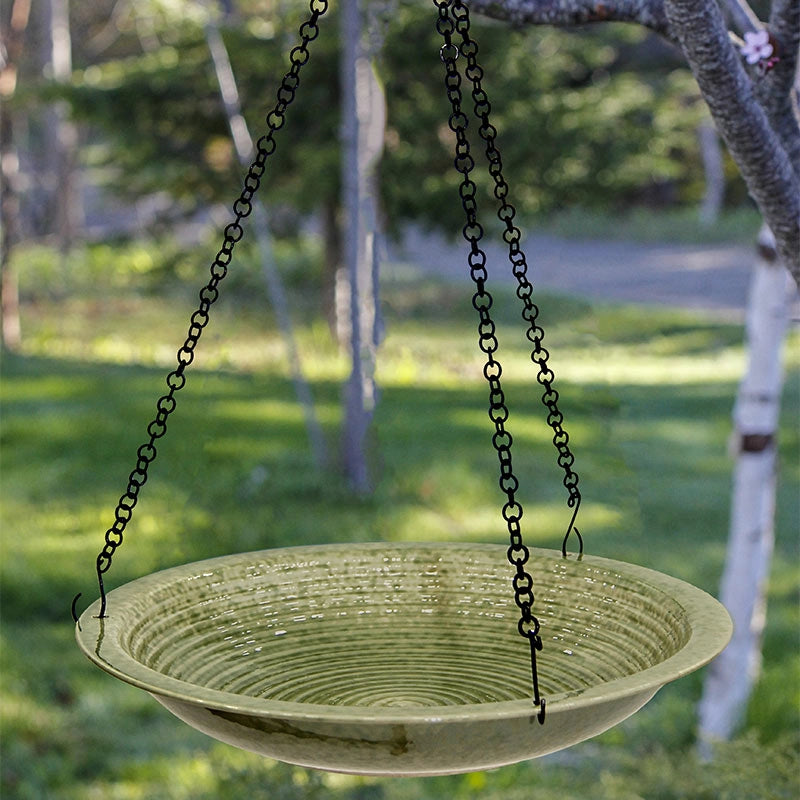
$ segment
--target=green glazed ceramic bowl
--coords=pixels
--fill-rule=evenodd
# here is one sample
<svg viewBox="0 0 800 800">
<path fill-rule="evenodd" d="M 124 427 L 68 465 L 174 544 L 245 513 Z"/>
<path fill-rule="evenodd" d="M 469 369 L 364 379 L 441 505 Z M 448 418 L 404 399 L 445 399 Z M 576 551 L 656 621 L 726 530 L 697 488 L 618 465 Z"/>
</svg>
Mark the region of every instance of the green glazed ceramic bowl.
<svg viewBox="0 0 800 800">
<path fill-rule="evenodd" d="M 145 690 L 182 720 L 219 740 L 287 762 L 334 771 L 391 775 L 434 775 L 490 768 L 550 753 L 600 733 L 638 710 L 661 686 L 707 663 L 725 647 L 733 630 L 726 610 L 715 599 L 689 584 L 640 567 L 601 558 L 563 559 L 560 552 L 532 549 L 528 568 L 532 575 L 544 647 L 538 658 L 540 689 L 547 702 L 546 722 L 540 726 L 531 697 L 529 644 L 518 635 L 510 567 L 503 545 L 374 543 L 288 548 L 233 555 L 181 566 L 135 580 L 107 594 L 107 617 L 98 620 L 99 600 L 83 613 L 75 635 L 86 655 L 108 673 Z"/>
</svg>

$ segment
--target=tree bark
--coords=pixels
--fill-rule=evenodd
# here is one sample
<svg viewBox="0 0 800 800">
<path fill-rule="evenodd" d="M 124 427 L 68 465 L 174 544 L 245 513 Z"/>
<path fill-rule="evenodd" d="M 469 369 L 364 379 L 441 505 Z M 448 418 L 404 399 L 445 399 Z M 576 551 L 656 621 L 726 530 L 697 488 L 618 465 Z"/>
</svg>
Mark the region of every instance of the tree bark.
<svg viewBox="0 0 800 800">
<path fill-rule="evenodd" d="M 17 184 L 19 179 L 18 156 L 13 139 L 12 115 L 6 111 L 0 119 L 0 177 L 2 181 L 2 195 L 0 201 L 0 307 L 2 314 L 2 346 L 9 350 L 18 350 L 21 344 L 21 323 L 20 319 L 18 277 L 15 264 L 12 256 L 14 248 L 19 239 L 19 193 Z M 4 100 L 9 96 L 4 94 Z"/>
<path fill-rule="evenodd" d="M 345 387 L 343 443 L 343 467 L 349 483 L 357 493 L 368 493 L 370 486 L 365 447 L 369 421 L 364 403 L 364 374 L 361 358 L 361 331 L 358 278 L 359 195 L 358 155 L 359 121 L 357 111 L 357 70 L 358 46 L 361 30 L 358 0 L 343 0 L 340 25 L 342 48 L 341 75 L 342 109 L 342 203 L 344 219 L 343 250 L 345 262 L 337 277 L 337 299 L 347 301 L 347 314 L 340 314 L 340 319 L 348 318 L 349 326 L 341 335 L 346 335 L 350 353 L 351 371 Z"/>
<path fill-rule="evenodd" d="M 800 182 L 800 112 L 796 105 L 800 92 L 800 75 L 797 70 L 800 45 L 800 4 L 795 0 L 774 0 L 768 27 L 771 36 L 775 37 L 780 53 L 780 61 L 764 76 L 755 82 L 756 93 L 793 166 L 796 181 Z"/>
<path fill-rule="evenodd" d="M 774 241 L 767 230 L 762 233 L 760 251 L 753 274 L 747 319 L 748 363 L 734 408 L 736 463 L 734 471 L 729 539 L 725 569 L 721 583 L 720 598 L 734 620 L 734 633 L 730 645 L 709 667 L 699 708 L 699 749 L 702 757 L 711 758 L 714 742 L 730 738 L 743 716 L 760 668 L 761 641 L 766 617 L 766 589 L 773 547 L 778 416 L 783 378 L 782 349 L 788 323 L 788 274 L 775 259 Z"/>
<path fill-rule="evenodd" d="M 349 319 L 349 325 L 339 329 L 348 342 L 351 359 L 351 373 L 345 389 L 345 417 L 343 439 L 344 469 L 352 488 L 361 495 L 369 492 L 372 486 L 367 453 L 368 432 L 377 399 L 375 368 L 379 323 L 377 240 L 378 231 L 375 170 L 382 148 L 386 115 L 383 93 L 369 61 L 361 47 L 362 29 L 358 0 L 344 0 L 341 23 L 342 41 L 342 203 L 345 220 L 343 250 L 346 264 L 337 274 L 337 297 L 340 304 L 346 300 L 349 315 L 340 314 L 340 320 Z"/>
<path fill-rule="evenodd" d="M 745 0 L 727 0 L 723 5 L 729 17 L 736 27 L 742 33 L 749 32 L 754 32 L 760 29 L 761 25 L 760 21 L 753 10 Z"/>
<path fill-rule="evenodd" d="M 700 220 L 702 225 L 707 228 L 711 228 L 718 220 L 724 199 L 725 181 L 723 159 L 718 137 L 715 128 L 710 123 L 704 122 L 698 128 L 698 134 L 704 171 L 705 187 L 700 210 Z"/>
<path fill-rule="evenodd" d="M 506 21 L 516 26 L 529 25 L 550 25 L 558 27 L 571 27 L 584 24 L 614 21 L 640 24 L 674 41 L 674 37 L 665 13 L 662 0 L 614 0 L 603 2 L 595 0 L 469 0 L 468 5 L 474 11 L 499 20 Z"/>
</svg>

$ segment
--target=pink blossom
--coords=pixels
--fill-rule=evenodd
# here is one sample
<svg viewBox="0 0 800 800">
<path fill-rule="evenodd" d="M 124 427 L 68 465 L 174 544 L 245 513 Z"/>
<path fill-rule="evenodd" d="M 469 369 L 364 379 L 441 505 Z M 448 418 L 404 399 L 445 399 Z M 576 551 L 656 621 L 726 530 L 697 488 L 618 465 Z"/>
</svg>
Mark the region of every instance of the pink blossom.
<svg viewBox="0 0 800 800">
<path fill-rule="evenodd" d="M 749 64 L 755 64 L 761 61 L 768 61 L 773 54 L 774 50 L 773 46 L 770 42 L 768 33 L 765 29 L 753 32 L 749 31 L 744 34 L 745 42 L 740 48 L 740 52 L 746 59 Z"/>
</svg>

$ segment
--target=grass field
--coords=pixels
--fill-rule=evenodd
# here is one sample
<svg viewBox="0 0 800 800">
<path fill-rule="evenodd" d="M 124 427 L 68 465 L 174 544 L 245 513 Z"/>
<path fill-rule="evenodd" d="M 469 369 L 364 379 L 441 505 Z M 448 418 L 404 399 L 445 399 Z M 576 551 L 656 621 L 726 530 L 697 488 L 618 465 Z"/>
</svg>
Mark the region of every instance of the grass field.
<svg viewBox="0 0 800 800">
<path fill-rule="evenodd" d="M 127 296 L 30 300 L 24 308 L 24 349 L 2 356 L 2 695 L 2 798 L 164 800 L 249 797 L 359 800 L 484 797 L 498 800 L 672 798 L 795 798 L 799 792 L 800 590 L 798 539 L 800 360 L 796 337 L 789 351 L 780 451 L 780 483 L 763 668 L 741 735 L 706 766 L 693 757 L 694 707 L 702 686 L 702 672 L 668 686 L 639 714 L 601 737 L 539 761 L 464 776 L 406 780 L 353 778 L 286 766 L 218 744 L 182 724 L 143 693 L 110 678 L 87 663 L 74 644 L 69 604 L 76 591 L 95 597 L 93 562 L 191 314 L 192 299 Z M 374 495 L 352 497 L 336 468 L 315 471 L 280 343 L 270 319 L 253 298 L 223 298 L 207 331 L 123 546 L 107 578 L 111 587 L 162 567 L 235 551 L 332 541 L 401 540 L 505 540 L 471 306 L 465 288 L 430 283 L 386 287 L 387 335 L 379 358 L 380 399 L 373 432 Z M 570 298 L 541 297 L 542 316 L 583 492 L 580 526 L 590 553 L 642 563 L 716 592 L 724 560 L 732 461 L 727 452 L 732 401 L 743 365 L 742 328 L 695 314 L 618 306 L 594 306 Z M 512 297 L 501 297 L 501 350 L 528 543 L 557 548 L 568 517 L 565 496 Z M 306 316 L 297 333 L 323 428 L 333 451 L 337 449 L 341 387 L 348 368 L 319 319 Z"/>
</svg>

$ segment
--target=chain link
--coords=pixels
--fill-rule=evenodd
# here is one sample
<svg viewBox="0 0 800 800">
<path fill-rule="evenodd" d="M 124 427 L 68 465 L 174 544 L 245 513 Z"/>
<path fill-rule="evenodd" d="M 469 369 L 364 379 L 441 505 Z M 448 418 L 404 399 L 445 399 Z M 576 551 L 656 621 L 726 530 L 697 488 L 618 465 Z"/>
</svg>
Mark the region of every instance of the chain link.
<svg viewBox="0 0 800 800">
<path fill-rule="evenodd" d="M 489 166 L 489 172 L 494 181 L 494 195 L 499 204 L 497 216 L 504 225 L 503 239 L 508 246 L 508 255 L 517 284 L 516 294 L 523 306 L 521 315 L 528 324 L 526 336 L 532 345 L 531 359 L 538 367 L 537 380 L 543 388 L 542 402 L 548 410 L 547 423 L 554 432 L 552 441 L 558 452 L 557 463 L 565 472 L 563 483 L 568 493 L 568 507 L 575 509 L 562 543 L 562 554 L 566 557 L 566 547 L 571 532 L 575 531 L 579 544 L 579 553 L 583 554 L 583 539 L 574 524 L 581 499 L 578 487 L 579 478 L 573 469 L 574 457 L 569 447 L 569 436 L 563 426 L 564 417 L 558 407 L 559 394 L 553 386 L 554 374 L 548 363 L 549 351 L 543 346 L 544 330 L 538 323 L 539 309 L 532 299 L 533 287 L 527 276 L 527 259 L 520 246 L 521 230 L 513 223 L 517 212 L 508 199 L 509 187 L 503 175 L 501 155 L 496 143 L 496 129 L 491 123 L 489 117 L 491 106 L 481 83 L 484 73 L 477 60 L 478 44 L 470 36 L 469 10 L 461 0 L 453 0 L 451 11 L 455 27 L 461 38 L 459 50 L 467 62 L 464 73 L 471 83 L 475 115 L 479 121 L 478 133 L 485 145 L 485 153 Z"/>
<path fill-rule="evenodd" d="M 436 27 L 444 42 L 439 54 L 445 67 L 445 87 L 451 110 L 448 123 L 456 138 L 454 165 L 462 177 L 458 192 L 467 221 L 461 232 L 471 248 L 468 257 L 471 278 L 477 287 L 471 301 L 479 316 L 478 331 L 479 347 L 486 357 L 483 373 L 489 387 L 489 416 L 495 427 L 492 443 L 500 464 L 499 486 L 507 497 L 501 511 L 509 533 L 510 545 L 507 552 L 508 558 L 516 570 L 513 580 L 515 602 L 521 612 L 517 630 L 530 644 L 534 704 L 540 708 L 538 718 L 540 723 L 544 723 L 546 702 L 539 691 L 536 655 L 542 648 L 539 620 L 533 615 L 534 595 L 532 578 L 525 568 L 530 550 L 523 544 L 520 521 L 524 511 L 515 496 L 519 483 L 513 472 L 511 451 L 512 437 L 506 426 L 509 414 L 501 384 L 502 366 L 495 356 L 498 346 L 494 323 L 490 311 L 494 300 L 485 285 L 487 280 L 486 255 L 479 245 L 484 232 L 477 215 L 476 185 L 470 176 L 475 165 L 467 136 L 468 119 L 462 108 L 463 98 L 461 77 L 456 65 L 460 49 L 452 42 L 457 20 L 451 13 L 451 0 L 433 0 L 439 12 Z M 468 18 L 459 25 L 468 25 Z"/>
<path fill-rule="evenodd" d="M 100 618 L 106 616 L 106 598 L 103 576 L 110 568 L 114 553 L 123 541 L 123 534 L 133 514 L 141 489 L 147 481 L 149 467 L 157 455 L 156 441 L 166 434 L 168 418 L 176 407 L 175 395 L 186 383 L 185 369 L 193 362 L 196 347 L 203 331 L 209 321 L 209 312 L 219 295 L 218 286 L 226 276 L 235 246 L 243 236 L 242 220 L 252 213 L 252 199 L 260 185 L 267 160 L 276 149 L 275 134 L 284 126 L 286 109 L 294 99 L 300 80 L 300 71 L 310 58 L 308 46 L 319 34 L 318 22 L 328 9 L 328 0 L 311 0 L 309 7 L 310 15 L 299 29 L 301 42 L 290 51 L 290 69 L 284 76 L 277 92 L 277 103 L 266 116 L 267 131 L 257 142 L 255 156 L 244 179 L 242 191 L 233 205 L 234 220 L 224 228 L 223 242 L 210 267 L 210 278 L 199 294 L 200 300 L 197 310 L 192 314 L 186 340 L 177 352 L 177 367 L 165 378 L 169 391 L 156 402 L 157 413 L 146 429 L 150 439 L 138 448 L 136 465 L 129 476 L 126 490 L 119 500 L 114 513 L 114 522 L 105 534 L 105 543 L 95 561 L 101 597 Z M 73 600 L 72 609 L 73 617 L 77 620 L 75 608 L 79 595 Z"/>
</svg>

